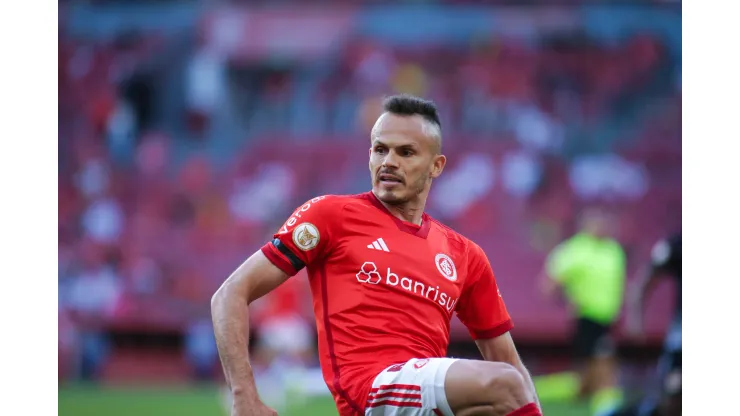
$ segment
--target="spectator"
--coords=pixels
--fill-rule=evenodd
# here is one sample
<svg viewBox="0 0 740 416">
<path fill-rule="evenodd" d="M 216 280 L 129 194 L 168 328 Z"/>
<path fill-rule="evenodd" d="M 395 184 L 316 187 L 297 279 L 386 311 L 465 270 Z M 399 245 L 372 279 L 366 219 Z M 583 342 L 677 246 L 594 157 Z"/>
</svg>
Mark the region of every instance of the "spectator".
<svg viewBox="0 0 740 416">
<path fill-rule="evenodd" d="M 100 247 L 90 242 L 84 248 L 86 252 L 85 261 L 78 273 L 72 276 L 67 287 L 65 304 L 79 330 L 80 354 L 77 371 L 78 376 L 84 380 L 97 379 L 110 351 L 111 343 L 106 331 L 106 324 L 114 315 L 122 290 L 122 286 L 114 264 L 103 257 Z"/>
</svg>

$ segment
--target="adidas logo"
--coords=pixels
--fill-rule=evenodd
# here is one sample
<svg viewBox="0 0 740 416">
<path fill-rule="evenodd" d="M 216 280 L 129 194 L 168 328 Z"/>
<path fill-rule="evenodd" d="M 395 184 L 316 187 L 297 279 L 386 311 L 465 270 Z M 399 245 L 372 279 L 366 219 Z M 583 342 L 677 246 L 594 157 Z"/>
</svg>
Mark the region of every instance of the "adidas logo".
<svg viewBox="0 0 740 416">
<path fill-rule="evenodd" d="M 367 248 L 372 249 L 388 252 L 390 252 L 386 244 L 382 238 L 380 238 L 376 240 L 371 244 L 367 245 Z"/>
</svg>

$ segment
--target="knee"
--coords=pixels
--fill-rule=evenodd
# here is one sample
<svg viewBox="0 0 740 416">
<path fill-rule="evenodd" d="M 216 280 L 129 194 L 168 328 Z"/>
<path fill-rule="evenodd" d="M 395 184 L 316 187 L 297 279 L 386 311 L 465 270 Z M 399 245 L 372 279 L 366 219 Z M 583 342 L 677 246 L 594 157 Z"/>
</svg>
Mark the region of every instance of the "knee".
<svg viewBox="0 0 740 416">
<path fill-rule="evenodd" d="M 483 386 L 494 405 L 507 403 L 512 405 L 515 409 L 534 401 L 533 394 L 527 386 L 523 376 L 516 368 L 511 365 L 502 363 L 491 363 L 487 369 L 483 369 L 482 380 Z"/>
</svg>

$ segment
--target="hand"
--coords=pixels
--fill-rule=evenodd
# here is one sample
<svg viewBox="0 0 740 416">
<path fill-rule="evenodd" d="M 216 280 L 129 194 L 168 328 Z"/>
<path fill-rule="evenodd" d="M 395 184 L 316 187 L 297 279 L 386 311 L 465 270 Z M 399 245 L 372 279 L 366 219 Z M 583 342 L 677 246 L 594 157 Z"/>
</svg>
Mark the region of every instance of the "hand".
<svg viewBox="0 0 740 416">
<path fill-rule="evenodd" d="M 278 412 L 263 403 L 260 400 L 248 402 L 244 401 L 234 401 L 232 405 L 231 416 L 278 416 Z"/>
</svg>

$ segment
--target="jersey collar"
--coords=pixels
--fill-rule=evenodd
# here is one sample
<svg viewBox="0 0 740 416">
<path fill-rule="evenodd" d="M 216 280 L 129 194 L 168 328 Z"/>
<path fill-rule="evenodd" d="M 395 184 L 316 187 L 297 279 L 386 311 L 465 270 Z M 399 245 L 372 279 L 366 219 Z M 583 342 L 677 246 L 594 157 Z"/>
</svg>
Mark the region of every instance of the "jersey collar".
<svg viewBox="0 0 740 416">
<path fill-rule="evenodd" d="M 421 226 L 408 222 L 402 220 L 393 215 L 382 203 L 372 191 L 368 191 L 365 196 L 371 203 L 391 217 L 395 224 L 396 224 L 400 231 L 425 239 L 427 238 L 431 227 L 431 218 L 425 213 L 422 214 L 422 222 Z"/>
</svg>

